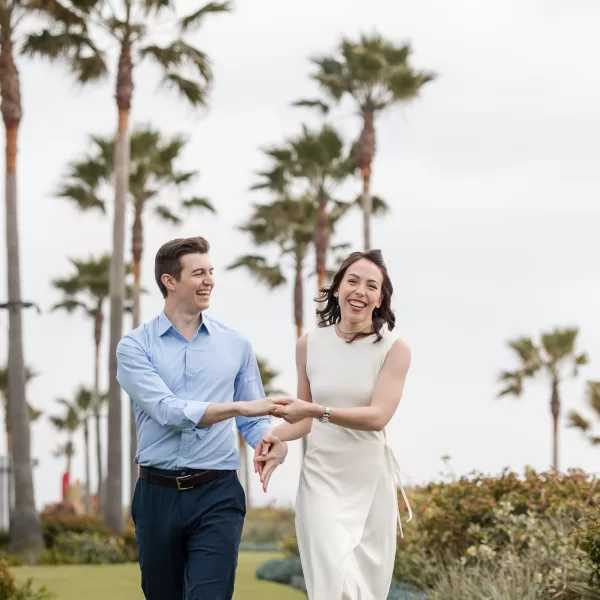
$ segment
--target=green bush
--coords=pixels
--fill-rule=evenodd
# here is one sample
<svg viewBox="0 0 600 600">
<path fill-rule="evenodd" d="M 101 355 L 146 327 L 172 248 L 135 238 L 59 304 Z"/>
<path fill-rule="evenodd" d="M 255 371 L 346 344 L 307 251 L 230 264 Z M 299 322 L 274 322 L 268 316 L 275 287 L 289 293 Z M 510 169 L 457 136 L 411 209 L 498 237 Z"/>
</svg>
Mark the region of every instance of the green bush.
<svg viewBox="0 0 600 600">
<path fill-rule="evenodd" d="M 426 600 L 426 596 L 422 592 L 403 582 L 400 582 L 393 580 L 388 593 L 387 600 Z"/>
<path fill-rule="evenodd" d="M 251 545 L 264 546 L 270 543 L 269 550 L 275 549 L 278 542 L 287 536 L 294 535 L 295 529 L 293 510 L 289 509 L 262 508 L 249 510 L 246 515 L 242 537 L 242 542 L 246 545 Z"/>
<path fill-rule="evenodd" d="M 290 580 L 289 585 L 293 588 L 305 593 L 307 593 L 307 589 L 304 577 L 301 575 L 293 575 Z"/>
<path fill-rule="evenodd" d="M 55 544 L 56 537 L 66 533 L 89 534 L 100 534 L 106 536 L 110 536 L 110 532 L 104 525 L 100 517 L 87 515 L 60 515 L 42 515 L 41 520 L 44 540 L 46 548 L 51 549 Z"/>
<path fill-rule="evenodd" d="M 596 598 L 588 583 L 594 573 L 593 536 L 584 529 L 583 542 L 577 543 L 576 530 L 595 517 L 600 500 L 599 491 L 587 476 L 577 472 L 561 475 L 535 472 L 528 469 L 523 479 L 508 471 L 495 478 L 474 475 L 452 482 L 436 483 L 411 491 L 411 502 L 415 510 L 415 519 L 405 529 L 405 540 L 399 540 L 394 573 L 396 579 L 409 582 L 432 594 L 430 598 L 511 598 L 512 591 L 529 582 L 529 573 L 533 583 L 527 585 L 533 598 L 547 599 L 553 596 L 565 600 Z M 495 595 L 470 595 L 469 587 L 495 589 Z M 452 588 L 462 589 L 453 595 Z"/>
<path fill-rule="evenodd" d="M 293 576 L 303 576 L 302 569 L 299 557 L 291 557 L 282 560 L 278 559 L 273 559 L 265 562 L 257 569 L 256 574 L 257 579 L 281 583 L 289 585 Z"/>
<path fill-rule="evenodd" d="M 53 547 L 45 551 L 40 559 L 40 564 L 91 564 L 96 565 L 135 562 L 137 558 L 135 551 L 128 547 L 123 538 L 98 534 L 91 534 L 65 533 L 56 537 Z"/>
<path fill-rule="evenodd" d="M 44 586 L 37 589 L 33 587 L 33 581 L 29 578 L 22 586 L 17 586 L 15 579 L 10 569 L 10 565 L 5 561 L 0 561 L 0 600 L 52 600 L 57 597 Z"/>
</svg>

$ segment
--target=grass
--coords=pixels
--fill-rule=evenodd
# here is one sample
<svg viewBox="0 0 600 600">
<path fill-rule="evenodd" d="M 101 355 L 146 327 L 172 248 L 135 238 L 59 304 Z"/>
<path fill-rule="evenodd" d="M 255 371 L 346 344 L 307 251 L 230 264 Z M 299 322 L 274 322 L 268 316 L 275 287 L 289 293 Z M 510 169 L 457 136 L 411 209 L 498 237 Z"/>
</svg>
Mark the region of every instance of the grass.
<svg viewBox="0 0 600 600">
<path fill-rule="evenodd" d="M 32 576 L 37 586 L 44 584 L 56 594 L 58 600 L 107 600 L 145 600 L 141 590 L 139 568 L 137 564 L 90 566 L 86 565 L 68 566 L 36 566 L 14 567 L 13 571 L 19 583 Z M 265 561 L 279 556 L 275 554 L 242 552 L 239 559 L 234 600 L 305 600 L 305 595 L 287 586 L 256 580 L 255 575 L 256 568 Z"/>
</svg>

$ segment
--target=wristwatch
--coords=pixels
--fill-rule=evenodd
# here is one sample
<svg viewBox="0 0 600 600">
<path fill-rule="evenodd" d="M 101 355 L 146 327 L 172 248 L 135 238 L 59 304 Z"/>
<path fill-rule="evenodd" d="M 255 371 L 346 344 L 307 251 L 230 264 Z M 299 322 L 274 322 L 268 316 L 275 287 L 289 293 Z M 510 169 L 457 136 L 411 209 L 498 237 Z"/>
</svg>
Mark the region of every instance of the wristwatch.
<svg viewBox="0 0 600 600">
<path fill-rule="evenodd" d="M 329 422 L 330 412 L 330 408 L 325 406 L 323 415 L 318 419 L 321 423 L 327 423 Z"/>
</svg>

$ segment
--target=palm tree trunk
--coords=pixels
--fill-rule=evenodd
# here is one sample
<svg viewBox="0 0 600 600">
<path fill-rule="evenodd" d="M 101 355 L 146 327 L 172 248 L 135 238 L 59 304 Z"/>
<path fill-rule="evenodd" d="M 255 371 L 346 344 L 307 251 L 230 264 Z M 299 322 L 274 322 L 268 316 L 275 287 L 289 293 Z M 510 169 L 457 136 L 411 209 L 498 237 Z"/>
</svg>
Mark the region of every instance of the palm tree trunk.
<svg viewBox="0 0 600 600">
<path fill-rule="evenodd" d="M 73 447 L 73 443 L 69 439 L 66 446 L 66 466 L 67 480 L 71 486 L 71 473 L 72 465 Z"/>
<path fill-rule="evenodd" d="M 560 406 L 560 400 L 557 380 L 553 380 L 552 385 L 551 410 L 553 421 L 553 471 L 558 473 L 558 429 Z"/>
<path fill-rule="evenodd" d="M 362 168 L 363 184 L 362 206 L 363 216 L 363 227 L 364 249 L 365 252 L 371 249 L 371 228 L 372 198 L 370 193 L 371 171 L 371 165 Z"/>
<path fill-rule="evenodd" d="M 91 504 L 90 481 L 90 458 L 89 435 L 89 425 L 87 416 L 86 416 L 83 424 L 84 428 L 84 448 L 85 470 L 86 483 L 85 484 L 85 502 L 86 514 L 91 514 Z"/>
<path fill-rule="evenodd" d="M 103 477 L 101 427 L 100 412 L 101 400 L 100 402 L 99 380 L 100 348 L 104 316 L 101 308 L 99 306 L 96 311 L 95 320 L 95 354 L 94 377 L 94 412 L 96 443 L 97 493 L 97 509 L 99 514 L 103 512 L 105 493 L 105 487 Z"/>
<path fill-rule="evenodd" d="M 327 197 L 322 189 L 320 192 L 318 214 L 315 229 L 316 268 L 318 283 L 318 292 L 327 283 L 327 254 L 329 247 L 330 228 L 329 221 L 329 217 L 327 213 Z"/>
<path fill-rule="evenodd" d="M 141 293 L 141 265 L 143 246 L 143 228 L 141 210 L 141 206 L 136 202 L 134 221 L 132 231 L 132 244 L 133 266 L 134 271 L 133 294 L 132 318 L 134 330 L 140 325 L 141 315 L 140 305 Z M 138 467 L 134 462 L 137 451 L 137 436 L 135 418 L 133 407 L 130 402 L 130 498 L 133 498 L 134 491 L 138 476 Z"/>
<path fill-rule="evenodd" d="M 303 256 L 296 256 L 294 291 L 294 318 L 297 331 L 297 338 L 299 339 L 303 334 L 303 280 L 302 278 Z"/>
<path fill-rule="evenodd" d="M 122 534 L 124 526 L 122 502 L 123 485 L 122 478 L 121 389 L 117 380 L 117 365 L 116 348 L 122 336 L 124 304 L 125 270 L 125 216 L 126 200 L 129 187 L 129 143 L 128 126 L 133 88 L 131 50 L 131 42 L 127 39 L 123 44 L 119 61 L 117 80 L 117 102 L 119 119 L 115 155 L 115 199 L 113 229 L 113 246 L 110 275 L 110 330 L 109 353 L 109 405 L 108 428 L 108 451 L 106 493 L 104 516 L 104 522 L 107 528 L 117 534 Z"/>
<path fill-rule="evenodd" d="M 303 256 L 296 256 L 295 282 L 294 285 L 294 313 L 298 340 L 303 334 L 303 289 L 302 268 Z M 308 441 L 306 435 L 302 439 L 302 449 L 303 455 L 306 453 Z"/>
<path fill-rule="evenodd" d="M 240 461 L 241 468 L 240 469 L 240 473 L 243 487 L 244 487 L 246 498 L 246 508 L 248 511 L 251 507 L 250 490 L 250 474 L 248 464 L 247 448 L 246 443 L 241 433 L 238 430 L 238 437 Z"/>
<path fill-rule="evenodd" d="M 35 506 L 30 440 L 29 418 L 25 394 L 25 372 L 23 355 L 19 242 L 18 236 L 17 179 L 16 169 L 18 132 L 21 116 L 21 104 L 19 78 L 13 56 L 10 32 L 3 31 L 4 40 L 0 49 L 0 91 L 2 98 L 1 110 L 6 131 L 6 176 L 5 180 L 7 285 L 9 310 L 8 361 L 8 381 L 11 427 L 13 433 L 12 448 L 13 454 L 12 459 L 14 482 L 15 504 L 10 527 L 10 551 L 23 553 L 27 558 L 35 559 L 43 548 L 40 519 Z"/>
<path fill-rule="evenodd" d="M 363 227 L 364 251 L 371 250 L 371 230 L 372 198 L 370 190 L 372 170 L 372 165 L 375 152 L 375 144 L 374 113 L 368 109 L 363 112 L 363 127 L 358 145 L 357 166 L 362 171 L 363 181 L 362 208 L 363 214 Z"/>
</svg>

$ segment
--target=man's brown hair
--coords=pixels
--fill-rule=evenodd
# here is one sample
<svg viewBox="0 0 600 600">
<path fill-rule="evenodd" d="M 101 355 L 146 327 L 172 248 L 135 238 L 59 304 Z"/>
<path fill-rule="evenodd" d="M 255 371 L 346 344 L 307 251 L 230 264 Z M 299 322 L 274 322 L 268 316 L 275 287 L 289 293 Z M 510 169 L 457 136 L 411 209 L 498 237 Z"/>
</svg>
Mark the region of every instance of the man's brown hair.
<svg viewBox="0 0 600 600">
<path fill-rule="evenodd" d="M 177 238 L 166 243 L 161 246 L 158 251 L 155 258 L 155 280 L 164 298 L 167 297 L 168 291 L 161 280 L 162 275 L 167 274 L 178 280 L 180 279 L 182 267 L 180 259 L 185 255 L 195 253 L 206 254 L 210 251 L 210 246 L 207 240 L 202 237 L 201 236 L 186 238 Z"/>
</svg>

